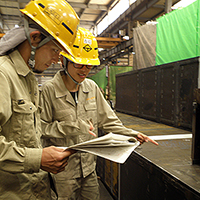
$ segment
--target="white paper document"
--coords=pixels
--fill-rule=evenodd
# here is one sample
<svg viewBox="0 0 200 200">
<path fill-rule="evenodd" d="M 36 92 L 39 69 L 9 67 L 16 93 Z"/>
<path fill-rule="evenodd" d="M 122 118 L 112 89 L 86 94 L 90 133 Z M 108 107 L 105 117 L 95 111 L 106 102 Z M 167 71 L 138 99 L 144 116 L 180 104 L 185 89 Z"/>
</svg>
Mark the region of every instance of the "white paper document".
<svg viewBox="0 0 200 200">
<path fill-rule="evenodd" d="M 136 141 L 135 138 L 127 136 L 110 133 L 106 135 L 98 138 L 74 145 L 71 146 L 64 149 L 71 149 L 78 150 L 90 153 L 104 158 L 118 163 L 124 163 L 137 146 L 140 144 L 139 141 Z"/>
</svg>

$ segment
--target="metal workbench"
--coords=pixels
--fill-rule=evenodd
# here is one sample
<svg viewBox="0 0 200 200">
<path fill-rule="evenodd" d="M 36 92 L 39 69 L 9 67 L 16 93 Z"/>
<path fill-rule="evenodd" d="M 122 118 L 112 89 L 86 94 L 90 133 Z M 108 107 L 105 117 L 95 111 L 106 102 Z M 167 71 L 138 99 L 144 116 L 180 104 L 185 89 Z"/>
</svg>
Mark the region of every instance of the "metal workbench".
<svg viewBox="0 0 200 200">
<path fill-rule="evenodd" d="M 192 164 L 191 154 L 192 142 L 192 132 L 190 131 L 174 127 L 137 117 L 117 112 L 117 114 L 125 126 L 144 133 L 150 136 L 155 136 L 160 137 L 159 141 L 159 146 L 156 146 L 150 143 L 146 143 L 136 149 L 131 155 L 125 163 L 121 165 L 99 158 L 98 159 L 97 171 L 102 180 L 115 199 L 126 200 L 195 200 L 200 199 L 200 166 Z M 165 138 L 161 137 L 165 136 Z"/>
</svg>

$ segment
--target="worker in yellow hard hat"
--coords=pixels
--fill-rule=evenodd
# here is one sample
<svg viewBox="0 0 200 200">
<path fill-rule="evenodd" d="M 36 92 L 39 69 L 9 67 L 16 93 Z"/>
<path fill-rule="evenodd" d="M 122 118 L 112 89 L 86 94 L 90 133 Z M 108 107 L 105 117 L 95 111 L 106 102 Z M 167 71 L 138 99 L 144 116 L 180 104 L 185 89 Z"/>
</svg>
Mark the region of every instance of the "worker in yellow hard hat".
<svg viewBox="0 0 200 200">
<path fill-rule="evenodd" d="M 64 0 L 32 0 L 21 10 L 24 21 L 24 25 L 10 30 L 0 40 L 0 117 L 0 173 L 1 180 L 0 189 L 0 199 L 23 200 L 29 199 L 46 200 L 52 199 L 50 185 L 54 190 L 52 178 L 49 172 L 56 174 L 64 170 L 68 159 L 72 152 L 62 150 L 53 146 L 42 149 L 42 145 L 40 140 L 41 132 L 40 113 L 38 85 L 34 73 L 41 73 L 53 63 L 58 62 L 60 52 L 63 51 L 72 54 L 71 46 L 74 42 L 76 35 L 79 19 L 77 15 L 70 5 Z"/>
<path fill-rule="evenodd" d="M 45 83 L 42 88 L 41 97 L 41 102 L 42 110 L 41 116 L 43 139 L 45 145 L 66 146 L 66 147 L 95 138 L 98 134 L 98 128 L 103 129 L 106 133 L 111 132 L 135 137 L 141 143 L 149 141 L 158 144 L 142 133 L 124 127 L 121 122 L 106 101 L 101 91 L 95 82 L 90 79 L 86 78 L 94 65 L 99 65 L 100 63 L 98 56 L 98 48 L 96 39 L 91 32 L 83 28 L 79 27 L 75 41 L 72 46 L 72 51 L 74 56 L 64 53 L 62 53 L 61 59 L 64 69 L 58 72 L 53 79 Z M 58 191 L 58 199 L 67 199 L 74 200 L 78 199 L 99 200 L 99 189 L 97 177 L 95 169 L 96 165 L 96 156 L 89 153 L 82 152 L 77 152 L 69 157 L 68 164 L 63 172 L 54 175 Z"/>
</svg>

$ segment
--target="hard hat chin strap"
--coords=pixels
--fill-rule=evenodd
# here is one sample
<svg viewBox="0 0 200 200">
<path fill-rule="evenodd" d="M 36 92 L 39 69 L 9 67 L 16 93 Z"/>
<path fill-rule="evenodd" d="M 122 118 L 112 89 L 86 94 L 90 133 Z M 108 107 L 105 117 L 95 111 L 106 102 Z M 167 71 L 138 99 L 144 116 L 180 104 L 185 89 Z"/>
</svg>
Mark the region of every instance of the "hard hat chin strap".
<svg viewBox="0 0 200 200">
<path fill-rule="evenodd" d="M 36 49 L 37 49 L 48 42 L 54 39 L 51 35 L 46 36 L 46 38 L 41 41 L 38 45 L 37 47 L 34 47 L 31 43 L 30 35 L 29 30 L 29 25 L 28 21 L 24 16 L 24 25 L 25 33 L 31 47 L 31 52 L 30 57 L 28 61 L 28 64 L 33 70 L 35 66 L 35 57 Z"/>
<path fill-rule="evenodd" d="M 67 58 L 63 57 L 63 63 L 65 72 L 76 85 L 77 87 L 79 87 L 77 86 L 82 84 L 82 82 L 80 83 L 75 80 L 69 73 L 67 69 L 67 65 L 68 63 Z"/>
</svg>

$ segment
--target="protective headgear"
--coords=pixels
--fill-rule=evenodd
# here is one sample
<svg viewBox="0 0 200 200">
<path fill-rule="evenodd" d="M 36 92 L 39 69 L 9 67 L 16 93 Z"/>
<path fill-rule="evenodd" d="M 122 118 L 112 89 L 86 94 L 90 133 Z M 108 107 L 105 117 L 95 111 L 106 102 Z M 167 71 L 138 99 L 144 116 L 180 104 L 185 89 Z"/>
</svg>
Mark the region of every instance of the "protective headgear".
<svg viewBox="0 0 200 200">
<path fill-rule="evenodd" d="M 85 65 L 99 65 L 100 63 L 98 56 L 98 46 L 96 38 L 93 35 L 90 31 L 84 28 L 80 27 L 79 26 L 77 33 L 76 39 L 71 48 L 72 50 L 72 54 L 75 56 L 72 56 L 63 52 L 60 53 L 69 60 L 75 63 Z"/>
<path fill-rule="evenodd" d="M 31 46 L 31 54 L 30 58 L 28 62 L 30 67 L 34 69 L 35 63 L 35 55 L 36 49 L 40 47 L 49 41 L 54 39 L 63 47 L 65 51 L 73 55 L 70 47 L 73 43 L 75 39 L 78 26 L 79 22 L 79 18 L 71 6 L 64 0 L 31 0 L 26 6 L 25 8 L 20 10 L 23 14 L 27 16 L 37 24 L 45 30 L 45 32 L 49 34 L 43 41 L 41 41 L 37 47 L 32 46 L 30 40 L 28 19 L 24 18 L 25 32 L 28 40 Z"/>
<path fill-rule="evenodd" d="M 79 24 L 79 18 L 76 13 L 70 5 L 69 3 L 68 3 L 64 0 L 31 0 L 26 6 L 25 8 L 20 10 L 21 12 L 29 17 L 38 24 L 63 46 L 65 50 L 71 54 L 71 46 L 74 42 L 76 36 L 76 32 Z"/>
</svg>

